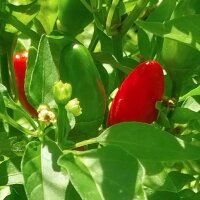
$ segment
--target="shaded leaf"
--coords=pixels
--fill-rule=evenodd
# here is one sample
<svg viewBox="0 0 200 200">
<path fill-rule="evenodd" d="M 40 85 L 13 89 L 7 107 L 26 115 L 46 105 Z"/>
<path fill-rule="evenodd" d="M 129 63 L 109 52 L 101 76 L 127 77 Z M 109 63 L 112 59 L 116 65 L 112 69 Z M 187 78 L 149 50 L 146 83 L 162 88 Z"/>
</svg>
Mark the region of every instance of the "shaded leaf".
<svg viewBox="0 0 200 200">
<path fill-rule="evenodd" d="M 2 186 L 6 185 L 23 184 L 23 177 L 21 173 L 19 168 L 21 160 L 19 157 L 17 157 L 15 158 L 10 159 L 3 161 L 0 165 L 0 185 Z"/>
<path fill-rule="evenodd" d="M 200 118 L 200 114 L 199 112 L 195 112 L 187 108 L 185 108 L 177 107 L 172 113 L 171 118 L 170 116 L 170 121 L 174 122 L 175 123 L 180 123 L 185 124 L 183 123 L 188 123 L 193 120 L 199 120 Z"/>
</svg>

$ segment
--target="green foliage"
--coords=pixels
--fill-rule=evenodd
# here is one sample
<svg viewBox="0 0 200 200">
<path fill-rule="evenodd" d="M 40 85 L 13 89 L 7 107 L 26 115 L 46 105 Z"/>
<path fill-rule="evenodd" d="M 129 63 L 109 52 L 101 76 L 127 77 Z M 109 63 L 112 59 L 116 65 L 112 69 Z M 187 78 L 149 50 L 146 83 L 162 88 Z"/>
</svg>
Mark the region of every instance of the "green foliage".
<svg viewBox="0 0 200 200">
<path fill-rule="evenodd" d="M 200 79 L 200 8 L 199 0 L 65 0 L 0 0 L 0 199 L 5 200 L 17 199 L 26 200 L 144 200 L 200 200 L 200 195 Z M 117 90 L 123 81 L 140 62 L 149 60 L 156 60 L 161 63 L 165 77 L 165 95 L 162 101 L 156 103 L 156 107 L 159 111 L 157 120 L 151 124 L 136 122 L 124 122 L 108 127 L 107 121 L 110 105 Z M 19 101 L 13 63 L 13 55 L 19 51 L 28 50 L 28 58 L 25 81 L 25 96 L 28 100 L 37 110 L 37 116 L 31 116 Z M 53 94 L 53 85 L 61 79 L 72 84 L 72 98 L 61 102 L 55 101 L 58 97 Z M 65 103 L 72 102 L 71 111 Z M 142 82 L 139 90 L 144 90 Z M 72 112 L 78 108 L 78 112 Z M 77 49 L 72 49 L 76 45 Z"/>
<path fill-rule="evenodd" d="M 62 153 L 56 144 L 51 141 L 47 141 L 42 145 L 38 142 L 33 141 L 28 145 L 23 157 L 21 166 L 24 179 L 24 186 L 25 186 L 28 199 L 35 199 L 36 195 L 40 199 L 52 199 L 52 200 L 57 198 L 64 199 L 65 195 L 65 191 L 69 180 L 67 174 L 61 171 L 60 167 L 56 163 L 57 159 Z M 53 183 L 57 182 L 56 185 Z"/>
<path fill-rule="evenodd" d="M 58 81 L 58 73 L 52 57 L 51 55 L 49 43 L 47 38 L 45 36 L 43 37 L 42 37 L 38 47 L 37 55 L 35 55 L 35 53 L 30 54 L 29 59 L 28 67 L 27 68 L 26 79 L 25 88 L 27 96 L 31 103 L 36 107 L 37 107 L 41 104 L 49 103 L 49 102 L 53 101 L 53 97 L 52 99 L 53 93 L 52 88 L 55 82 Z M 39 84 L 34 84 L 36 83 L 41 83 Z"/>
<path fill-rule="evenodd" d="M 59 164 L 64 167 L 68 171 L 71 182 L 74 187 L 78 192 L 83 199 L 99 199 L 97 200 L 106 199 L 133 199 L 139 189 L 142 177 L 142 170 L 137 160 L 136 159 L 119 148 L 112 146 L 108 146 L 102 148 L 81 153 L 71 152 L 64 154 L 58 161 Z M 121 169 L 123 172 L 123 176 L 119 173 L 118 173 Z M 123 183 L 123 185 L 120 184 Z"/>
</svg>

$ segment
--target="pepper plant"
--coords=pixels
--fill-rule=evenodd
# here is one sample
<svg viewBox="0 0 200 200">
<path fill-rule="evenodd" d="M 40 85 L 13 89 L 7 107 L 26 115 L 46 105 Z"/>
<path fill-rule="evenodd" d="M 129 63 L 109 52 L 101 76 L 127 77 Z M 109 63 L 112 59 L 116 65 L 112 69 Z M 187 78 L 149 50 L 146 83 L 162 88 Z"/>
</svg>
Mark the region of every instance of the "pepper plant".
<svg viewBox="0 0 200 200">
<path fill-rule="evenodd" d="M 0 0 L 0 199 L 5 200 L 15 199 L 26 200 L 157 200 L 163 199 L 186 200 L 200 200 L 200 194 L 200 48 L 200 13 L 199 0 L 41 0 Z"/>
</svg>

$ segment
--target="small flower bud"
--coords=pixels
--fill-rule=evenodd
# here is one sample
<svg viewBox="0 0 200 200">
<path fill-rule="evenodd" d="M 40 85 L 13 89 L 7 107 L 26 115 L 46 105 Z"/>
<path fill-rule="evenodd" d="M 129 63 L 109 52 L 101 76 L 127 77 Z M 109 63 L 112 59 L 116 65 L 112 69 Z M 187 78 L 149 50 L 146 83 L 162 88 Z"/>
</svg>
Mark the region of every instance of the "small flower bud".
<svg viewBox="0 0 200 200">
<path fill-rule="evenodd" d="M 72 92 L 72 86 L 68 83 L 64 83 L 61 81 L 57 82 L 56 82 L 53 87 L 53 92 L 54 98 L 57 104 L 64 105 L 66 105 L 69 100 L 70 100 Z"/>
<path fill-rule="evenodd" d="M 71 100 L 67 103 L 66 107 L 74 116 L 78 116 L 82 114 L 82 108 L 80 107 L 80 103 L 77 98 Z"/>
</svg>

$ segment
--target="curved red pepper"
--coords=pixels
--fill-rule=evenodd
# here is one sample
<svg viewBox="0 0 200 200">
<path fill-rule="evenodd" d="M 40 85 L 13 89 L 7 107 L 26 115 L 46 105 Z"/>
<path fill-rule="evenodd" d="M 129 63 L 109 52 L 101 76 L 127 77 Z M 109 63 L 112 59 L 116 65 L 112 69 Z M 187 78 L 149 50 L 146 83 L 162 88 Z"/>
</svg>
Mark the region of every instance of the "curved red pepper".
<svg viewBox="0 0 200 200">
<path fill-rule="evenodd" d="M 118 123 L 128 121 L 134 121 L 150 123 L 157 119 L 158 111 L 155 107 L 156 101 L 162 100 L 164 93 L 164 78 L 163 71 L 161 66 L 158 62 L 154 61 L 147 61 L 149 62 L 144 62 L 138 65 L 127 77 L 123 82 L 118 91 L 113 101 L 109 112 L 108 121 L 108 126 Z"/>
<path fill-rule="evenodd" d="M 13 59 L 14 69 L 16 80 L 18 92 L 19 100 L 20 102 L 23 106 L 32 116 L 36 116 L 37 114 L 37 112 L 31 105 L 28 101 L 25 94 L 24 85 L 25 80 L 26 66 L 28 56 L 28 52 L 27 51 L 23 51 L 25 52 L 18 53 L 14 55 Z"/>
</svg>

